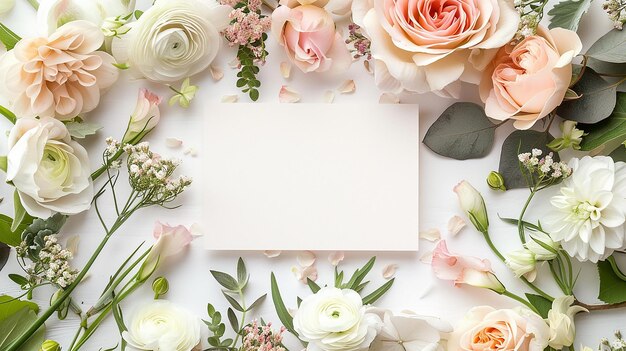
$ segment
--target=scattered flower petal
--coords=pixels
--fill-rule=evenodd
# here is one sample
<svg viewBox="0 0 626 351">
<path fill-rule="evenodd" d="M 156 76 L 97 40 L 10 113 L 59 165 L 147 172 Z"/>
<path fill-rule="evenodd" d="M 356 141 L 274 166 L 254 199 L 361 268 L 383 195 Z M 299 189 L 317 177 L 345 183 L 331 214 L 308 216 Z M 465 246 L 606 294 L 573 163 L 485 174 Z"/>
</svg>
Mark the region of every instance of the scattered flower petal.
<svg viewBox="0 0 626 351">
<path fill-rule="evenodd" d="M 77 253 L 80 237 L 77 235 L 73 235 L 67 239 L 66 244 L 66 249 L 74 255 L 78 254 Z"/>
<path fill-rule="evenodd" d="M 198 223 L 194 223 L 190 226 L 189 231 L 194 237 L 204 236 L 204 232 L 202 226 Z"/>
<path fill-rule="evenodd" d="M 311 251 L 304 251 L 300 253 L 299 253 L 297 257 L 297 260 L 301 267 L 309 267 L 313 265 L 315 263 L 316 259 L 316 255 Z"/>
<path fill-rule="evenodd" d="M 277 250 L 266 250 L 263 252 L 265 256 L 269 258 L 273 258 L 278 257 L 281 253 L 283 251 Z"/>
<path fill-rule="evenodd" d="M 379 99 L 379 103 L 384 104 L 396 104 L 400 103 L 400 100 L 398 96 L 394 94 L 390 93 L 382 93 Z"/>
<path fill-rule="evenodd" d="M 345 82 L 340 85 L 337 89 L 341 94 L 347 94 L 352 93 L 356 90 L 356 86 L 354 81 L 352 80 L 346 80 Z"/>
<path fill-rule="evenodd" d="M 389 264 L 383 268 L 382 275 L 384 279 L 388 279 L 392 278 L 395 274 L 398 267 L 398 265 L 396 264 Z"/>
<path fill-rule="evenodd" d="M 324 94 L 324 102 L 327 103 L 331 103 L 334 101 L 335 95 L 333 91 L 331 90 L 327 90 Z"/>
<path fill-rule="evenodd" d="M 291 64 L 287 62 L 281 62 L 280 65 L 280 71 L 282 76 L 286 79 L 287 79 L 290 77 L 291 69 Z"/>
<path fill-rule="evenodd" d="M 457 234 L 466 226 L 466 222 L 465 221 L 462 217 L 454 215 L 448 222 L 448 232 L 453 235 L 453 236 Z"/>
<path fill-rule="evenodd" d="M 318 276 L 318 272 L 316 267 L 315 266 L 311 266 L 303 268 L 298 268 L 300 267 L 293 266 L 292 268 L 292 272 L 296 278 L 297 279 L 304 284 L 307 284 L 307 279 L 309 279 L 313 281 L 317 280 Z"/>
<path fill-rule="evenodd" d="M 288 87 L 284 85 L 283 85 L 280 90 L 279 95 L 279 102 L 284 103 L 294 103 L 299 101 L 300 99 L 300 94 L 292 90 Z"/>
<path fill-rule="evenodd" d="M 211 75 L 214 80 L 217 81 L 221 80 L 223 78 L 224 74 L 221 68 L 220 68 L 216 66 L 212 65 L 209 67 L 210 73 Z"/>
<path fill-rule="evenodd" d="M 433 242 L 437 241 L 441 239 L 441 234 L 438 228 L 430 228 L 419 233 L 419 238 Z"/>
<path fill-rule="evenodd" d="M 181 146 L 182 144 L 182 140 L 175 138 L 166 138 L 166 146 L 169 148 L 177 148 Z"/>
<path fill-rule="evenodd" d="M 186 155 L 189 155 L 193 157 L 197 156 L 197 150 L 195 148 L 189 147 L 182 152 Z"/>
<path fill-rule="evenodd" d="M 431 251 L 427 251 L 429 252 L 426 252 L 419 258 L 420 262 L 430 265 L 432 262 L 433 256 L 433 252 Z"/>
<path fill-rule="evenodd" d="M 342 251 L 337 251 L 329 255 L 328 260 L 331 264 L 331 265 L 336 266 L 342 261 L 344 260 L 345 256 L 344 252 Z"/>
<path fill-rule="evenodd" d="M 238 95 L 224 95 L 221 100 L 222 103 L 234 103 L 238 101 Z"/>
<path fill-rule="evenodd" d="M 371 76 L 374 73 L 369 60 L 364 60 L 363 62 L 366 72 L 370 74 Z"/>
</svg>

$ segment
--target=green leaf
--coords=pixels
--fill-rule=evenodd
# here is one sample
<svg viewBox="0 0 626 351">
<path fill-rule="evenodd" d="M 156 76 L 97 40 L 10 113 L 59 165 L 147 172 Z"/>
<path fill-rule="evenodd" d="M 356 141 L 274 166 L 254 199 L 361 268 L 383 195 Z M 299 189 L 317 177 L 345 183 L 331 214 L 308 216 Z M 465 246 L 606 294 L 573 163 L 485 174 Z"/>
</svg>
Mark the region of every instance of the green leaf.
<svg viewBox="0 0 626 351">
<path fill-rule="evenodd" d="M 8 261 L 8 259 L 10 255 L 10 248 L 7 244 L 0 242 L 0 271 L 1 271 Z"/>
<path fill-rule="evenodd" d="M 346 288 L 354 290 L 358 287 L 373 267 L 376 259 L 376 257 L 372 257 L 362 268 L 356 270 L 353 275 L 345 286 Z"/>
<path fill-rule="evenodd" d="M 597 265 L 600 278 L 599 294 L 598 298 L 605 303 L 620 303 L 626 301 L 626 281 L 620 279 L 613 270 L 609 261 L 600 261 Z"/>
<path fill-rule="evenodd" d="M 6 172 L 7 170 L 8 165 L 7 156 L 0 156 L 0 170 Z"/>
<path fill-rule="evenodd" d="M 17 188 L 14 192 L 14 219 L 11 225 L 10 231 L 14 232 L 18 229 L 19 225 L 26 219 L 27 213 L 21 202 Z"/>
<path fill-rule="evenodd" d="M 621 146 L 609 154 L 610 158 L 611 156 L 615 162 L 621 161 L 622 162 L 626 162 L 626 147 Z"/>
<path fill-rule="evenodd" d="M 563 0 L 555 5 L 548 13 L 551 17 L 549 28 L 551 29 L 557 27 L 568 29 L 573 31 L 577 31 L 581 18 L 588 10 L 591 4 L 592 0 Z"/>
<path fill-rule="evenodd" d="M 626 63 L 626 31 L 613 29 L 596 41 L 589 49 L 586 54 L 588 56 L 601 61 L 613 63 Z"/>
<path fill-rule="evenodd" d="M 563 101 L 556 111 L 559 116 L 565 119 L 587 124 L 594 123 L 601 121 L 609 116 L 615 107 L 617 87 L 610 84 L 599 75 L 592 69 L 588 67 L 584 71 L 583 75 L 571 89 L 582 97 L 574 100 Z"/>
<path fill-rule="evenodd" d="M 7 118 L 12 124 L 15 124 L 17 120 L 17 119 L 16 115 L 5 107 L 0 105 L 0 114 L 1 114 Z"/>
<path fill-rule="evenodd" d="M 479 158 L 483 157 L 488 154 L 493 145 L 496 126 L 488 119 L 482 107 L 476 104 L 467 102 L 457 102 L 448 107 L 435 122 L 431 125 L 426 134 L 423 141 L 431 150 L 440 155 L 460 160 Z"/>
<path fill-rule="evenodd" d="M 370 305 L 377 301 L 380 298 L 390 289 L 393 284 L 395 280 L 395 278 L 393 278 L 387 282 L 377 289 L 368 295 L 363 298 L 363 304 L 366 305 Z"/>
<path fill-rule="evenodd" d="M 235 313 L 232 308 L 228 308 L 227 315 L 230 325 L 232 329 L 235 333 L 239 333 L 239 324 L 238 319 Z"/>
<path fill-rule="evenodd" d="M 335 267 L 335 287 L 340 288 L 343 284 L 344 271 L 339 272 L 337 267 Z"/>
<path fill-rule="evenodd" d="M 533 148 L 542 149 L 544 156 L 551 151 L 545 146 L 554 139 L 549 133 L 531 130 L 517 130 L 510 134 L 503 142 L 499 166 L 499 172 L 504 178 L 507 189 L 524 188 L 528 186 L 520 170 L 518 156 L 519 153 L 530 152 Z M 555 163 L 561 160 L 556 152 L 553 156 Z"/>
<path fill-rule="evenodd" d="M 309 278 L 307 276 L 307 284 L 312 292 L 313 294 L 317 293 L 320 289 L 319 285 Z"/>
<path fill-rule="evenodd" d="M 617 95 L 617 102 L 611 115 L 606 119 L 599 123 L 586 125 L 587 124 L 582 124 L 577 127 L 589 135 L 584 136 L 581 145 L 581 150 L 589 151 L 594 149 L 611 141 L 616 140 L 620 142 L 626 139 L 626 93 L 619 92 Z"/>
<path fill-rule="evenodd" d="M 265 299 L 267 295 L 266 293 L 255 300 L 246 310 L 246 312 L 250 311 L 259 306 Z"/>
<path fill-rule="evenodd" d="M 21 39 L 18 35 L 13 32 L 7 27 L 4 24 L 0 23 L 0 40 L 4 45 L 7 51 L 12 50 L 14 47 Z"/>
<path fill-rule="evenodd" d="M 237 264 L 237 279 L 240 290 L 241 289 L 242 291 L 247 284 L 249 277 L 245 264 L 242 258 L 240 257 Z"/>
<path fill-rule="evenodd" d="M 66 123 L 66 127 L 67 127 L 71 137 L 81 139 L 85 138 L 87 136 L 96 134 L 98 130 L 102 129 L 102 126 L 96 124 L 83 122 L 76 122 L 75 121 Z"/>
<path fill-rule="evenodd" d="M 621 76 L 626 75 L 626 64 L 620 63 L 613 63 L 597 60 L 593 58 L 588 58 L 587 63 L 587 67 L 589 67 L 599 74 Z"/>
<path fill-rule="evenodd" d="M 238 291 L 239 289 L 239 285 L 236 279 L 229 275 L 229 274 L 217 271 L 211 270 L 211 273 L 218 283 L 228 290 L 233 291 Z"/>
<path fill-rule="evenodd" d="M 31 309 L 27 307 L 24 307 L 0 322 L 0 350 L 4 350 L 28 328 L 37 318 L 35 312 Z M 41 326 L 19 349 L 21 351 L 38 351 L 44 340 L 45 331 L 45 327 Z"/>
<path fill-rule="evenodd" d="M 229 295 L 225 292 L 223 292 L 223 294 L 228 302 L 229 302 L 234 309 L 240 312 L 244 312 L 245 310 L 236 299 Z"/>
<path fill-rule="evenodd" d="M 212 304 L 208 303 L 207 306 L 207 313 L 209 317 L 212 317 L 215 313 L 216 312 L 214 306 Z"/>
<path fill-rule="evenodd" d="M 17 230 L 11 230 L 13 219 L 5 215 L 0 214 L 0 242 L 4 243 L 10 246 L 19 246 L 21 242 L 21 233 L 29 226 L 25 223 L 18 225 Z"/>
<path fill-rule="evenodd" d="M 286 307 L 282 298 L 280 292 L 274 273 L 271 273 L 271 289 L 272 299 L 278 316 L 281 322 L 287 330 L 297 337 L 298 335 L 294 328 L 293 323 L 293 318 Z"/>
<path fill-rule="evenodd" d="M 252 101 L 257 101 L 259 97 L 259 91 L 256 89 L 251 89 L 249 93 L 249 95 Z"/>
<path fill-rule="evenodd" d="M 531 305 L 535 308 L 542 318 L 548 318 L 548 313 L 552 307 L 552 302 L 544 297 L 539 295 L 531 294 L 527 293 L 526 296 Z"/>
<path fill-rule="evenodd" d="M 126 70 L 130 68 L 130 66 L 126 63 L 112 63 L 112 65 L 120 70 Z"/>
<path fill-rule="evenodd" d="M 134 13 L 135 18 L 138 19 L 143 15 L 144 11 L 139 10 L 135 10 Z"/>
<path fill-rule="evenodd" d="M 39 306 L 33 302 L 20 300 L 7 295 L 0 295 L 0 321 L 5 319 L 24 308 L 28 308 L 37 314 L 39 311 Z"/>
<path fill-rule="evenodd" d="M 28 279 L 20 275 L 16 274 L 9 274 L 8 276 L 10 280 L 11 280 L 20 286 L 25 286 L 30 283 L 29 282 Z"/>
</svg>

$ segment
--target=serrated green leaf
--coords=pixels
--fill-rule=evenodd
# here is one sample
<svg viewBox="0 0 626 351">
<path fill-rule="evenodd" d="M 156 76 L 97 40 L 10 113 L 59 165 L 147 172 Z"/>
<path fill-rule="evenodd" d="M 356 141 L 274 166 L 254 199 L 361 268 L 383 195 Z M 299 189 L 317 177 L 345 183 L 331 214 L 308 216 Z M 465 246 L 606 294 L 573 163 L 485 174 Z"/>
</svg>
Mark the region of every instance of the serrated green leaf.
<svg viewBox="0 0 626 351">
<path fill-rule="evenodd" d="M 310 289 L 314 295 L 316 293 L 321 289 L 319 286 L 319 285 L 309 278 L 307 278 L 307 284 Z"/>
<path fill-rule="evenodd" d="M 587 124 L 600 122 L 611 115 L 616 103 L 616 97 L 617 87 L 609 83 L 605 80 L 592 69 L 587 67 L 582 76 L 571 89 L 582 97 L 574 100 L 563 101 L 556 111 L 559 116 L 565 119 Z"/>
<path fill-rule="evenodd" d="M 552 307 L 552 302 L 544 297 L 539 295 L 531 294 L 527 293 L 526 296 L 531 305 L 539 312 L 540 316 L 544 318 L 548 318 L 548 313 Z"/>
<path fill-rule="evenodd" d="M 271 273 L 271 289 L 272 299 L 278 316 L 281 322 L 290 333 L 297 337 L 298 335 L 294 328 L 293 323 L 293 319 L 285 305 L 280 292 L 274 273 Z"/>
<path fill-rule="evenodd" d="M 4 24 L 0 23 L 0 42 L 2 42 L 5 47 L 7 51 L 12 50 L 17 43 L 22 39 L 7 27 Z"/>
<path fill-rule="evenodd" d="M 102 126 L 96 124 L 83 122 L 76 122 L 75 121 L 66 123 L 66 126 L 71 136 L 71 137 L 81 139 L 85 138 L 87 136 L 96 134 L 98 130 L 102 129 Z"/>
<path fill-rule="evenodd" d="M 503 142 L 499 166 L 499 172 L 504 178 L 507 189 L 525 188 L 527 185 L 523 175 L 520 170 L 518 158 L 518 153 L 529 152 L 534 148 L 541 149 L 546 156 L 550 151 L 546 145 L 554 139 L 549 133 L 531 130 L 517 130 L 510 134 Z M 553 156 L 555 163 L 561 160 L 556 152 Z"/>
<path fill-rule="evenodd" d="M 393 278 L 387 282 L 377 289 L 368 295 L 363 298 L 363 304 L 366 305 L 370 305 L 377 301 L 379 299 L 390 289 L 393 284 L 395 280 L 395 278 Z"/>
<path fill-rule="evenodd" d="M 612 141 L 616 141 L 620 142 L 626 139 L 626 93 L 618 92 L 617 95 L 617 101 L 614 109 L 610 116 L 601 122 L 593 124 L 581 124 L 577 127 L 584 131 L 587 135 L 583 137 L 581 144 L 581 149 L 587 151 L 595 149 Z"/>
<path fill-rule="evenodd" d="M 232 329 L 235 333 L 239 333 L 239 324 L 238 319 L 233 309 L 232 308 L 228 308 L 227 315 L 230 325 Z"/>
<path fill-rule="evenodd" d="M 265 299 L 267 295 L 266 293 L 255 300 L 246 310 L 246 311 L 250 311 L 259 306 Z"/>
<path fill-rule="evenodd" d="M 236 299 L 229 295 L 225 292 L 223 292 L 223 296 L 224 295 L 226 299 L 234 309 L 240 312 L 244 312 L 245 310 Z"/>
<path fill-rule="evenodd" d="M 488 154 L 493 145 L 496 126 L 488 119 L 482 107 L 476 104 L 467 102 L 456 102 L 446 109 L 439 117 L 429 128 L 423 140 L 424 144 L 437 154 L 459 160 L 479 158 Z"/>
<path fill-rule="evenodd" d="M 588 10 L 591 4 L 592 0 L 563 0 L 556 4 L 548 13 L 551 18 L 549 26 L 550 29 L 557 27 L 568 29 L 573 31 L 577 31 L 581 18 Z"/>
<path fill-rule="evenodd" d="M 222 272 L 211 270 L 211 273 L 218 283 L 228 290 L 233 291 L 238 291 L 239 289 L 239 285 L 236 279 L 229 275 L 229 274 Z"/>
<path fill-rule="evenodd" d="M 597 40 L 589 49 L 586 54 L 588 56 L 601 61 L 613 63 L 626 63 L 626 31 L 615 29 L 613 29 Z"/>
<path fill-rule="evenodd" d="M 609 261 L 599 261 L 597 265 L 600 279 L 599 295 L 598 298 L 602 301 L 608 303 L 620 303 L 626 301 L 626 282 L 618 277 L 613 270 Z"/>
</svg>

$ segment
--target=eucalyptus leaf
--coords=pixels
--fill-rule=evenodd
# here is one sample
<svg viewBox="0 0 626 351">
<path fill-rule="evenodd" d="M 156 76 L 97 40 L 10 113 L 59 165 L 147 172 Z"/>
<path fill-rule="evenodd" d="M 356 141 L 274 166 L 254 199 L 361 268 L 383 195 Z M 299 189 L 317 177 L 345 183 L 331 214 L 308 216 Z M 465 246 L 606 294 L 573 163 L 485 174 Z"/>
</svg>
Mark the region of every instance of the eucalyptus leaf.
<svg viewBox="0 0 626 351">
<path fill-rule="evenodd" d="M 71 137 L 81 139 L 85 138 L 87 136 L 96 134 L 98 130 L 102 129 L 102 126 L 96 124 L 84 122 L 79 122 L 74 121 L 66 123 L 66 126 L 71 136 Z"/>
<path fill-rule="evenodd" d="M 626 93 L 619 92 L 617 95 L 617 102 L 613 111 L 609 117 L 599 123 L 593 124 L 580 124 L 578 127 L 586 133 L 580 145 L 582 150 L 589 151 L 597 148 L 609 142 L 614 141 L 621 142 L 626 139 Z"/>
<path fill-rule="evenodd" d="M 39 306 L 33 302 L 16 299 L 10 296 L 6 295 L 0 295 L 0 321 L 5 319 L 24 308 L 28 308 L 37 314 L 39 311 Z"/>
<path fill-rule="evenodd" d="M 431 125 L 426 134 L 423 141 L 431 150 L 440 155 L 460 160 L 470 159 L 483 157 L 488 154 L 491 149 L 493 144 L 496 125 L 493 124 L 487 117 L 482 107 L 476 104 L 467 102 L 456 102 L 446 109 L 435 122 Z"/>
<path fill-rule="evenodd" d="M 616 76 L 626 75 L 626 63 L 613 63 L 601 61 L 590 57 L 587 60 L 587 67 L 591 68 L 600 75 L 618 75 Z"/>
<path fill-rule="evenodd" d="M 536 309 L 540 316 L 544 318 L 548 318 L 548 313 L 552 307 L 552 302 L 544 297 L 539 295 L 531 294 L 527 293 L 526 296 L 531 305 Z"/>
<path fill-rule="evenodd" d="M 8 261 L 8 259 L 10 255 L 10 248 L 7 244 L 0 242 L 0 271 L 1 271 Z"/>
<path fill-rule="evenodd" d="M 499 173 L 504 177 L 505 183 L 507 189 L 524 188 L 528 186 L 520 170 L 518 155 L 525 152 L 530 152 L 533 148 L 542 149 L 544 156 L 550 152 L 546 145 L 554 139 L 549 133 L 531 130 L 517 130 L 510 134 L 503 143 L 500 159 L 499 169 Z M 556 152 L 553 156 L 555 163 L 561 160 Z"/>
<path fill-rule="evenodd" d="M 0 322 L 0 350 L 4 350 L 24 332 L 29 328 L 31 324 L 35 321 L 37 317 L 34 311 L 28 307 L 24 307 Z M 44 340 L 45 328 L 43 325 L 20 347 L 19 351 L 39 351 L 40 347 Z"/>
<path fill-rule="evenodd" d="M 605 80 L 592 69 L 588 67 L 584 71 L 583 75 L 571 89 L 582 97 L 574 100 L 563 101 L 556 111 L 558 115 L 565 119 L 588 124 L 600 122 L 609 116 L 615 107 L 617 87 Z"/>
<path fill-rule="evenodd" d="M 615 63 L 626 63 L 626 31 L 615 29 L 613 29 L 597 40 L 589 49 L 586 54 L 588 56 L 601 61 Z"/>
<path fill-rule="evenodd" d="M 615 162 L 621 161 L 622 162 L 626 162 L 626 147 L 622 146 L 619 147 L 609 154 L 610 158 L 611 156 Z"/>
<path fill-rule="evenodd" d="M 562 0 L 553 7 L 547 14 L 551 17 L 549 27 L 550 29 L 558 27 L 568 29 L 573 31 L 577 31 L 581 18 L 588 10 L 591 4 L 592 0 Z"/>
<path fill-rule="evenodd" d="M 599 274 L 600 280 L 599 296 L 597 297 L 602 301 L 608 303 L 620 303 L 626 301 L 626 282 L 618 277 L 613 270 L 609 261 L 607 260 L 598 262 L 597 266 Z"/>
<path fill-rule="evenodd" d="M 222 272 L 211 270 L 210 272 L 219 284 L 221 285 L 228 290 L 233 291 L 238 291 L 239 289 L 239 285 L 236 279 L 229 275 L 229 274 Z"/>
</svg>

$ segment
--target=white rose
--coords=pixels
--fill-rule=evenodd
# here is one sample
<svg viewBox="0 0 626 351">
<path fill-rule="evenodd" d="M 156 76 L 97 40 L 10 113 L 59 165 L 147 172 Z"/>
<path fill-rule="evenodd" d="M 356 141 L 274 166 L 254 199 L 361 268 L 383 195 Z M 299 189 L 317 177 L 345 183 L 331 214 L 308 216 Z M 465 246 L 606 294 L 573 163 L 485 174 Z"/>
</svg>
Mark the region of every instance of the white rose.
<svg viewBox="0 0 626 351">
<path fill-rule="evenodd" d="M 557 350 L 560 350 L 573 344 L 575 337 L 575 333 L 574 316 L 580 312 L 588 312 L 588 310 L 580 306 L 571 306 L 574 301 L 574 296 L 562 296 L 557 298 L 553 301 L 551 310 L 548 313 L 548 322 L 550 329 L 550 333 L 549 346 Z"/>
<path fill-rule="evenodd" d="M 294 327 L 301 339 L 309 343 L 306 350 L 313 351 L 350 351 L 367 349 L 376 336 L 382 325 L 380 317 L 363 305 L 360 295 L 353 290 L 330 287 L 324 287 L 315 294 L 308 297 L 303 300 L 293 319 Z"/>
<path fill-rule="evenodd" d="M 93 195 L 93 186 L 91 181 L 88 155 L 85 149 L 78 143 L 72 140 L 68 131 L 63 123 L 50 117 L 44 117 L 40 119 L 25 117 L 17 120 L 9 135 L 8 142 L 7 167 L 7 181 L 11 181 L 16 188 L 23 206 L 30 215 L 42 218 L 48 218 L 55 212 L 66 214 L 74 214 L 87 210 L 90 206 Z"/>
<path fill-rule="evenodd" d="M 123 17 L 133 12 L 135 5 L 135 0 L 41 0 L 37 12 L 37 20 L 39 28 L 44 36 L 54 33 L 57 28 L 68 22 L 79 20 L 85 20 L 90 22 L 99 27 L 106 26 L 108 22 L 118 17 Z"/>
<path fill-rule="evenodd" d="M 382 316 L 384 325 L 382 329 L 368 351 L 420 351 L 424 350 L 439 351 L 445 351 L 445 335 L 453 331 L 452 327 L 449 323 L 437 318 L 417 315 L 410 312 L 394 315 L 390 310 L 381 310 L 377 312 Z"/>
<path fill-rule="evenodd" d="M 119 63 L 126 63 L 135 74 L 153 81 L 162 83 L 178 81 L 200 72 L 207 68 L 216 56 L 220 47 L 221 39 L 220 31 L 226 28 L 232 8 L 228 6 L 218 4 L 212 0 L 207 1 L 195 0 L 157 0 L 153 6 L 142 14 L 140 18 L 135 22 L 128 24 L 130 30 L 119 38 L 114 38 L 112 45 L 112 52 Z"/>
<path fill-rule="evenodd" d="M 123 332 L 122 336 L 128 343 L 132 347 L 143 350 L 150 350 L 159 351 L 163 350 L 172 351 L 190 351 L 200 344 L 201 340 L 201 323 L 199 318 L 185 310 L 181 309 L 170 302 L 165 300 L 155 300 L 150 303 L 140 307 L 131 314 L 131 321 L 128 325 L 128 330 Z"/>
</svg>

